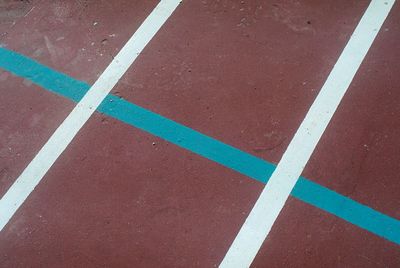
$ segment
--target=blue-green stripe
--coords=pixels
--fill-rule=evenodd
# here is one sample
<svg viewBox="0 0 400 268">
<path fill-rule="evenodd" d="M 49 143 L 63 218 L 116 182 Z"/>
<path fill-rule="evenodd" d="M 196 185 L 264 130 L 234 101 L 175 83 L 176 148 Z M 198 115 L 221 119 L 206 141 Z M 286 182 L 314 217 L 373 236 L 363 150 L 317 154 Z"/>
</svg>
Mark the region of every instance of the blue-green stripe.
<svg viewBox="0 0 400 268">
<path fill-rule="evenodd" d="M 99 107 L 98 111 L 132 126 L 143 130 L 197 154 L 263 183 L 266 183 L 276 167 L 275 165 L 196 131 L 116 96 L 109 94 Z M 307 179 L 301 176 L 292 193 L 293 196 L 309 204 L 319 208 L 388 240 L 400 245 L 400 221 L 379 212 Z M 20 54 L 4 48 L 0 48 L 0 67 L 16 75 L 29 80 L 47 90 L 77 102 L 91 86 L 54 70 Z"/>
</svg>

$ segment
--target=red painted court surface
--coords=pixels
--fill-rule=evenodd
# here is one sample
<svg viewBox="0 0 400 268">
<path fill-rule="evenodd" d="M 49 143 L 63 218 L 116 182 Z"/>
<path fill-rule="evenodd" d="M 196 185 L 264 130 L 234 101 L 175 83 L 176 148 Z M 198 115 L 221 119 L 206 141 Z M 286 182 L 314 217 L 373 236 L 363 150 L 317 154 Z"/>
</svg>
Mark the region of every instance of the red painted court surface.
<svg viewBox="0 0 400 268">
<path fill-rule="evenodd" d="M 0 267 L 216 267 L 220 265 L 264 188 L 265 184 L 217 160 L 201 156 L 202 144 L 196 149 L 176 145 L 164 137 L 158 137 L 102 112 L 95 112 L 83 126 L 0 232 Z M 387 5 L 394 1 L 288 1 L 184 1 L 180 3 L 111 91 L 116 96 L 273 164 L 279 163 L 342 52 L 370 4 Z M 83 81 L 90 85 L 94 84 L 146 18 L 150 18 L 159 1 L 31 1 L 0 1 L 0 55 L 15 55 L 0 58 L 0 209 L 4 198 L 34 158 L 75 107 L 76 103 L 38 82 L 39 77 L 51 77 L 50 72 L 25 64 L 33 61 L 66 75 L 65 81 Z M 398 226 L 400 217 L 400 77 L 400 4 L 396 2 L 381 27 L 374 29 L 377 35 L 302 173 L 305 178 L 383 214 Z M 251 267 L 400 267 L 399 229 L 392 229 L 390 238 L 379 234 L 380 222 L 375 233 L 330 212 L 290 196 L 253 260 Z M 244 267 L 232 262 L 229 267 Z M 212 155 L 224 154 L 210 149 Z M 17 60 L 23 54 L 25 61 Z M 6 213 L 0 210 L 0 218 Z"/>
</svg>

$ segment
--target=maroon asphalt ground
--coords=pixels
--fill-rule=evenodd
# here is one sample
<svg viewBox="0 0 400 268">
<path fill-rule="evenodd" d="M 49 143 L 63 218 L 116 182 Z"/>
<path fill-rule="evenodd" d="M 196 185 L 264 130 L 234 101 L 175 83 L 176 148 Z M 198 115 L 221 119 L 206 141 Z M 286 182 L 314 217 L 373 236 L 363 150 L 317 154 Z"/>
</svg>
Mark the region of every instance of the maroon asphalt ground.
<svg viewBox="0 0 400 268">
<path fill-rule="evenodd" d="M 0 267 L 213 267 L 218 266 L 263 188 L 263 184 L 102 114 L 95 113 L 0 234 Z M 146 48 L 112 92 L 132 102 L 273 163 L 278 162 L 370 1 L 223 1 L 184 1 Z M 307 178 L 395 218 L 400 219 L 399 151 L 400 85 L 400 5 L 396 3 L 303 174 Z M 0 12 L 0 44 L 91 85 L 155 6 L 157 1 L 31 1 L 11 1 L 6 12 Z M 290 198 L 253 263 L 253 267 L 400 267 L 400 247 L 294 198 Z M 44 90 L 28 81 L 0 70 L 0 196 L 3 195 L 72 109 L 75 103 Z"/>
</svg>

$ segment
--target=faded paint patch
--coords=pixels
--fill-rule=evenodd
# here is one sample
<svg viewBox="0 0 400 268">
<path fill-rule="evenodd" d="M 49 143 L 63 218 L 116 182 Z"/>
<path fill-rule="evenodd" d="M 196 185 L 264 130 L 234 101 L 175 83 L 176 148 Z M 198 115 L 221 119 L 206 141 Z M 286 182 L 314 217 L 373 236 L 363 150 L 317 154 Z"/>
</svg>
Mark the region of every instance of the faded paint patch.
<svg viewBox="0 0 400 268">
<path fill-rule="evenodd" d="M 32 10 L 33 6 L 31 2 L 26 0 L 19 1 L 13 0 L 0 0 L 0 24 L 15 24 L 15 21 L 22 17 L 26 16 L 31 10 Z"/>
</svg>

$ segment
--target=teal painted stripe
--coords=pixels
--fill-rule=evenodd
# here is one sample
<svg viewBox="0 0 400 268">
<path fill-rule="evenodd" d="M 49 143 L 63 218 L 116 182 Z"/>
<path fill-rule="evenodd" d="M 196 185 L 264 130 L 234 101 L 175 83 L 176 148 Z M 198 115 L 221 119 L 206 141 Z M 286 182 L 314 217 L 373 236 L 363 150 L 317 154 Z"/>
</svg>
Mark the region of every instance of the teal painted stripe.
<svg viewBox="0 0 400 268">
<path fill-rule="evenodd" d="M 76 102 L 80 100 L 89 88 L 87 84 L 81 81 L 72 78 L 62 73 L 56 71 L 33 60 L 13 51 L 0 47 L 0 67 L 18 76 L 29 80 L 45 89 L 68 98 Z"/>
<path fill-rule="evenodd" d="M 355 201 L 338 193 L 311 181 L 305 178 L 301 177 L 292 192 L 292 195 L 301 200 L 309 204 L 319 208 L 347 221 L 361 228 L 369 231 L 375 234 L 399 245 L 400 245 L 400 221 L 394 218 L 390 217 L 371 208 Z"/>
<path fill-rule="evenodd" d="M 247 176 L 261 182 L 266 183 L 274 170 L 275 165 L 210 137 L 136 105 L 116 96 L 109 94 L 97 110 L 132 126 L 143 130 L 179 146 Z M 400 221 L 370 208 L 309 180 L 301 176 L 292 193 L 294 197 L 339 217 L 357 226 L 395 243 L 400 245 Z M 89 85 L 51 69 L 22 55 L 4 48 L 0 48 L 0 67 L 17 75 L 33 82 L 52 92 L 77 102 L 89 88 Z"/>
<path fill-rule="evenodd" d="M 265 183 L 271 175 L 275 168 L 274 165 L 226 144 L 180 124 L 113 95 L 108 95 L 104 101 L 99 107 L 99 111 L 135 127 L 143 130 L 170 142 L 234 170 L 257 180 Z"/>
</svg>

